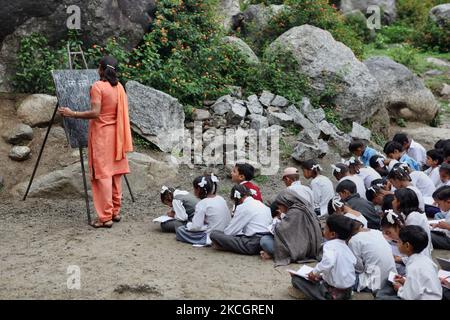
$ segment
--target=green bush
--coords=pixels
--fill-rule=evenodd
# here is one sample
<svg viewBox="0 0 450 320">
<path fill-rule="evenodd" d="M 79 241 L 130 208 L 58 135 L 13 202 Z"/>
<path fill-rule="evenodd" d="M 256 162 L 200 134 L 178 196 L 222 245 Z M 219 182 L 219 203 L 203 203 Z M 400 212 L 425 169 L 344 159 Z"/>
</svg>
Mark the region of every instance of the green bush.
<svg viewBox="0 0 450 320">
<path fill-rule="evenodd" d="M 382 28 L 377 35 L 377 37 L 382 37 L 384 43 L 390 44 L 407 42 L 411 40 L 413 36 L 416 31 L 412 28 L 401 25 L 392 25 L 388 26 L 383 26 Z"/>
<path fill-rule="evenodd" d="M 418 54 L 418 50 L 413 47 L 409 45 L 404 45 L 397 47 L 393 48 L 390 52 L 390 54 L 393 60 L 397 62 L 406 66 L 411 69 L 414 69 L 414 66 L 417 65 L 418 61 L 417 54 Z"/>
</svg>

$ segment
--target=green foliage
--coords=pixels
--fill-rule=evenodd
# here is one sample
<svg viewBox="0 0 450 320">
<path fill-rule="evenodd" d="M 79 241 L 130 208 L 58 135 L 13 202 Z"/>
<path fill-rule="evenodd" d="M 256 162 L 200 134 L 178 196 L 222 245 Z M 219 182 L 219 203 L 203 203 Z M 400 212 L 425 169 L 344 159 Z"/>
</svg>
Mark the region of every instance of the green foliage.
<svg viewBox="0 0 450 320">
<path fill-rule="evenodd" d="M 418 60 L 417 59 L 418 50 L 413 47 L 409 45 L 402 45 L 404 46 L 399 46 L 392 49 L 391 52 L 391 56 L 393 60 L 408 67 L 408 68 L 412 68 L 416 65 Z"/>
<path fill-rule="evenodd" d="M 258 176 L 253 179 L 254 181 L 255 182 L 260 185 L 266 184 L 269 180 L 269 177 L 265 175 L 262 175 Z"/>
<path fill-rule="evenodd" d="M 337 110 L 339 109 L 327 106 L 323 108 L 325 112 L 326 119 L 329 123 L 333 124 L 340 130 L 347 133 L 351 131 L 351 123 L 347 121 L 342 120 L 342 119 L 339 114 L 340 114 L 340 110 Z"/>
<path fill-rule="evenodd" d="M 400 127 L 406 127 L 406 123 L 405 119 L 401 118 L 397 118 L 396 120 L 396 124 Z"/>
<path fill-rule="evenodd" d="M 280 155 L 281 159 L 286 160 L 291 158 L 293 151 L 294 153 L 294 148 L 291 144 L 287 142 L 282 138 L 281 137 L 279 141 L 280 151 Z"/>
<path fill-rule="evenodd" d="M 388 44 L 401 43 L 409 41 L 413 36 L 415 30 L 409 27 L 401 25 L 392 25 L 388 26 L 383 26 L 382 28 L 377 35 L 377 38 L 382 38 L 384 43 Z"/>
</svg>

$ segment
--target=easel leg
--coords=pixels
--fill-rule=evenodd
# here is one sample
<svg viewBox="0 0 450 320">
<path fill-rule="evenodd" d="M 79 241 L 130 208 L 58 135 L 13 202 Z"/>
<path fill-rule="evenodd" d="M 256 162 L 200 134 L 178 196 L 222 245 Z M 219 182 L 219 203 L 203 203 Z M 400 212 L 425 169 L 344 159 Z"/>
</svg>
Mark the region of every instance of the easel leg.
<svg viewBox="0 0 450 320">
<path fill-rule="evenodd" d="M 32 184 L 38 167 L 48 138 L 51 129 L 58 109 L 59 107 L 59 103 L 57 103 L 54 110 L 51 120 L 47 129 L 47 131 L 37 159 L 31 178 L 24 196 L 22 201 L 25 201 L 27 197 Z"/>
<path fill-rule="evenodd" d="M 86 177 L 84 163 L 83 156 L 83 152 L 82 147 L 79 147 L 80 159 L 82 171 L 83 180 L 85 196 L 86 208 L 88 223 L 89 224 L 91 224 L 91 218 L 90 214 L 89 201 L 87 187 Z"/>
<path fill-rule="evenodd" d="M 126 175 L 124 175 L 124 178 L 128 188 L 129 192 L 131 196 L 133 204 L 135 201 L 135 199 L 130 186 L 128 179 Z"/>
</svg>

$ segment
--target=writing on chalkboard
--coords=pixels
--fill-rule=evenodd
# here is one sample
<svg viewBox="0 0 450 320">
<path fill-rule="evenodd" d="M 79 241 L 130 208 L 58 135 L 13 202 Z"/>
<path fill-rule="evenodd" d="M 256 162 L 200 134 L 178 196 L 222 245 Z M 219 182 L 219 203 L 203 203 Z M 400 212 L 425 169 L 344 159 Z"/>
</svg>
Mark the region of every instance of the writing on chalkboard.
<svg viewBox="0 0 450 320">
<path fill-rule="evenodd" d="M 60 107 L 67 107 L 77 112 L 86 111 L 91 109 L 90 96 L 90 89 L 93 83 L 99 80 L 99 76 L 97 70 L 93 69 L 88 69 L 84 70 L 60 70 L 52 71 L 52 74 L 55 84 L 58 101 Z M 63 123 L 67 138 L 69 143 L 72 148 L 87 147 L 88 143 L 88 121 L 86 120 L 69 118 L 64 118 Z"/>
</svg>

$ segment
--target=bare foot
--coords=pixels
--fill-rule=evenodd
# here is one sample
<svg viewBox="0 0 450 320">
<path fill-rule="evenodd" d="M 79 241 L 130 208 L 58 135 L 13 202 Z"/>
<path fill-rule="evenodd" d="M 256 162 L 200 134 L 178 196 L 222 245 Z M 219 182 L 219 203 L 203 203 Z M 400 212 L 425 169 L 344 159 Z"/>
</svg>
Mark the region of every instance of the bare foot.
<svg viewBox="0 0 450 320">
<path fill-rule="evenodd" d="M 272 255 L 271 257 L 267 252 L 263 251 L 260 251 L 260 253 L 261 259 L 266 260 L 270 260 L 272 259 Z"/>
</svg>

